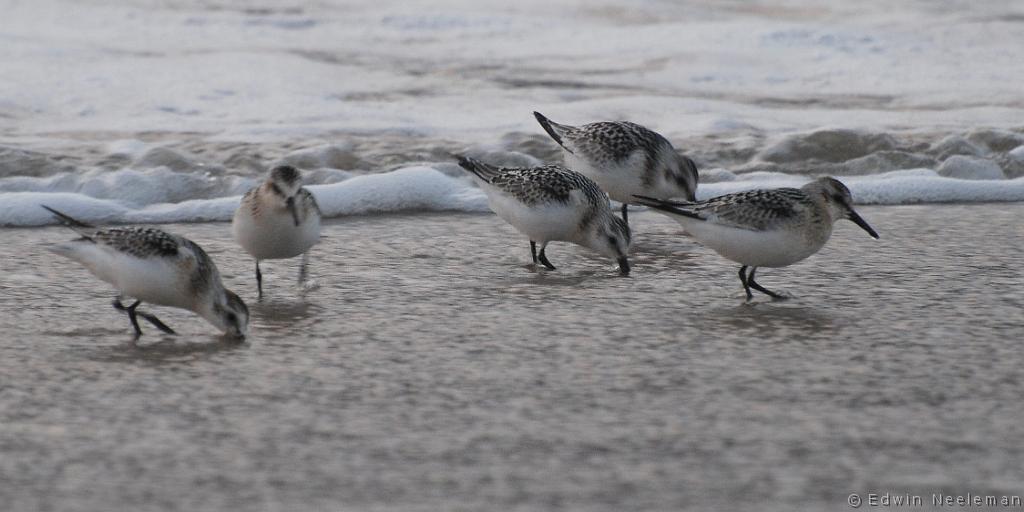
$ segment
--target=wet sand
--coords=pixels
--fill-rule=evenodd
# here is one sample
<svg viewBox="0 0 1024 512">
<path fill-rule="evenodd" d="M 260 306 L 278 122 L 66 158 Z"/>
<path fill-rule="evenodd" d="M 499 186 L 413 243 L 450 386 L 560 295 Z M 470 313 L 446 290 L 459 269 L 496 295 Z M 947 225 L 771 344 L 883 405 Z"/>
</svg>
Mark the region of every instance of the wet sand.
<svg viewBox="0 0 1024 512">
<path fill-rule="evenodd" d="M 883 237 L 875 242 L 851 223 L 841 223 L 825 250 L 794 268 L 759 271 L 760 284 L 795 295 L 789 301 L 744 303 L 735 265 L 678 235 L 677 224 L 649 211 L 630 214 L 638 235 L 631 278 L 619 278 L 614 264 L 573 246 L 553 243 L 548 252 L 558 271 L 534 273 L 526 241 L 493 215 L 419 214 L 332 219 L 310 272 L 321 286 L 302 295 L 294 285 L 298 261 L 265 263 L 265 301 L 256 303 L 252 261 L 235 250 L 227 224 L 165 225 L 208 248 L 229 285 L 249 301 L 254 318 L 245 344 L 224 341 L 198 316 L 164 308 L 150 308 L 181 335 L 164 336 L 152 328 L 133 346 L 128 321 L 109 306 L 113 291 L 74 263 L 48 254 L 44 246 L 73 236 L 62 228 L 0 230 L 0 500 L 6 510 L 288 510 L 703 510 L 707 509 L 844 510 L 850 492 L 1022 494 L 1024 379 L 1020 341 L 1024 336 L 1024 204 L 863 207 L 861 212 Z"/>
</svg>

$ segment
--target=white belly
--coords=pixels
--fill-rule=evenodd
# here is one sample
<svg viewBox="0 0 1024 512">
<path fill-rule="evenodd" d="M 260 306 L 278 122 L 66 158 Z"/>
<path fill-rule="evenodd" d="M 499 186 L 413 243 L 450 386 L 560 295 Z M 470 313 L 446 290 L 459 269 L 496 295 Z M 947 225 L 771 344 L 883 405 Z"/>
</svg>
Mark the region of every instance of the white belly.
<svg viewBox="0 0 1024 512">
<path fill-rule="evenodd" d="M 628 158 L 620 162 L 600 164 L 564 151 L 566 166 L 594 180 L 612 199 L 621 203 L 632 203 L 636 194 L 664 200 L 685 197 L 686 191 L 667 175 L 665 169 L 657 168 L 650 183 L 645 183 L 644 178 L 646 174 L 647 159 L 642 151 L 636 151 Z"/>
<path fill-rule="evenodd" d="M 282 215 L 277 212 L 266 212 L 258 218 L 252 216 L 250 212 L 239 209 L 235 214 L 232 227 L 235 240 L 245 251 L 257 259 L 280 259 L 298 256 L 306 252 L 320 240 L 320 219 L 314 215 L 309 217 L 298 226 L 294 225 L 293 217 L 285 210 Z"/>
<path fill-rule="evenodd" d="M 177 258 L 152 257 L 143 259 L 117 252 L 111 249 L 86 242 L 69 242 L 55 247 L 54 252 L 79 262 L 100 279 L 110 284 L 122 294 L 152 304 L 191 309 L 196 307 L 196 298 L 192 293 L 191 280 L 192 266 Z"/>
<path fill-rule="evenodd" d="M 583 213 L 571 206 L 557 203 L 538 207 L 529 207 L 517 200 L 491 190 L 485 189 L 489 200 L 489 205 L 496 214 L 532 240 L 541 243 L 552 241 L 575 241 L 579 239 L 579 223 Z"/>
<path fill-rule="evenodd" d="M 124 294 L 148 303 L 190 309 L 194 309 L 199 298 L 193 295 L 191 283 L 191 266 L 184 268 L 170 260 L 158 259 L 142 260 L 130 257 L 121 257 L 117 263 L 120 269 L 115 286 Z"/>
<path fill-rule="evenodd" d="M 819 251 L 828 237 L 820 241 L 809 241 L 802 232 L 789 230 L 755 231 L 714 224 L 694 219 L 677 218 L 677 220 L 693 238 L 726 258 L 743 265 L 761 267 L 784 267 L 800 261 Z"/>
<path fill-rule="evenodd" d="M 594 180 L 613 200 L 624 203 L 633 202 L 633 195 L 651 195 L 651 191 L 646 188 L 642 182 L 643 160 L 639 153 L 619 164 L 596 165 L 589 160 L 580 158 L 574 154 L 565 152 L 565 158 L 566 166 Z"/>
</svg>

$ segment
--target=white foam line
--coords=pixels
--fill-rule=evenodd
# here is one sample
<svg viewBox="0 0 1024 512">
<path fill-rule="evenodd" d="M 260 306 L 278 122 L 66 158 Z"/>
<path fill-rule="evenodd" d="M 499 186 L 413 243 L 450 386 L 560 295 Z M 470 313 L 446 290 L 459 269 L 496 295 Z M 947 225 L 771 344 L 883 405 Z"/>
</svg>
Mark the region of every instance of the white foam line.
<svg viewBox="0 0 1024 512">
<path fill-rule="evenodd" d="M 418 166 L 405 168 L 388 173 L 358 176 L 338 183 L 310 186 L 326 217 L 419 210 L 440 211 L 489 212 L 485 194 L 467 181 L 451 177 L 431 167 Z M 177 203 L 150 204 L 139 208 L 132 208 L 116 200 L 94 198 L 80 193 L 60 192 L 0 192 L 0 226 L 32 226 L 54 224 L 52 216 L 39 206 L 45 204 L 87 222 L 99 224 L 120 223 L 155 223 L 229 221 L 240 201 L 240 196 L 190 200 Z M 942 177 L 927 169 L 914 169 L 871 176 L 839 177 L 849 186 L 857 204 L 889 205 L 923 203 L 1024 201 L 1024 177 L 1008 180 L 976 180 Z M 732 181 L 703 184 L 698 189 L 698 200 L 758 188 L 799 187 L 812 178 L 776 173 L 750 173 Z"/>
<path fill-rule="evenodd" d="M 450 177 L 432 168 L 420 166 L 400 169 L 389 173 L 359 176 L 339 183 L 309 186 L 326 217 L 372 213 L 396 212 L 413 210 L 489 212 L 483 192 L 464 181 Z M 39 206 L 44 204 L 62 211 L 83 221 L 98 224 L 121 223 L 156 223 L 229 221 L 240 201 L 241 196 L 191 200 L 175 203 L 151 204 L 134 210 L 114 200 L 93 198 L 79 193 L 57 192 L 12 192 L 0 194 L 0 225 L 17 226 L 32 226 L 54 224 L 52 216 Z"/>
</svg>

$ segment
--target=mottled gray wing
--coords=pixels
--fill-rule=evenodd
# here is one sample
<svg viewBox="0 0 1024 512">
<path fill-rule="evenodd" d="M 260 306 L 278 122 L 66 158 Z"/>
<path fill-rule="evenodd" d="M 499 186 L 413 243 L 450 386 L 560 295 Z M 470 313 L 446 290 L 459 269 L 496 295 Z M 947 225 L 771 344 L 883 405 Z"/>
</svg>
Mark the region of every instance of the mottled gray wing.
<svg viewBox="0 0 1024 512">
<path fill-rule="evenodd" d="M 530 205 L 552 202 L 569 203 L 572 199 L 572 191 L 579 191 L 583 193 L 587 201 L 596 206 L 608 205 L 608 198 L 593 181 L 579 173 L 556 165 L 549 165 L 533 168 L 504 168 L 488 181 L 491 185 Z"/>
<path fill-rule="evenodd" d="M 303 211 L 311 210 L 317 217 L 321 217 L 322 213 L 315 197 L 309 190 L 302 186 L 298 192 L 300 209 Z"/>
<path fill-rule="evenodd" d="M 117 227 L 97 231 L 88 238 L 95 243 L 109 247 L 121 253 L 143 259 L 154 258 L 170 258 L 189 269 L 190 285 L 193 291 L 197 296 L 208 290 L 212 283 L 219 281 L 219 274 L 212 260 L 201 247 L 190 240 L 155 228 L 129 227 Z"/>
<path fill-rule="evenodd" d="M 793 188 L 782 188 L 767 190 L 755 190 L 725 195 L 695 203 L 679 203 L 679 208 L 696 214 L 701 219 L 739 228 L 762 231 L 776 228 L 798 218 L 811 204 L 810 198 L 802 190 Z"/>
<path fill-rule="evenodd" d="M 194 266 L 191 270 L 190 284 L 195 295 L 199 296 L 206 292 L 214 283 L 218 283 L 220 280 L 219 272 L 214 262 L 208 255 L 199 245 L 184 237 L 177 237 L 183 250 L 179 252 L 182 256 L 186 256 L 186 251 L 191 253 L 193 257 L 191 262 Z"/>
<path fill-rule="evenodd" d="M 679 155 L 680 167 L 677 169 L 669 166 L 666 171 L 679 187 L 685 189 L 692 191 L 696 188 L 699 177 L 698 170 L 696 164 L 692 159 L 685 155 Z"/>
<path fill-rule="evenodd" d="M 606 161 L 617 162 L 630 158 L 637 150 L 642 150 L 652 158 L 660 151 L 672 145 L 659 134 L 640 125 L 630 122 L 620 121 L 618 122 L 598 122 L 585 125 L 567 136 L 570 140 L 574 149 L 580 151 L 590 158 L 599 161 Z"/>
<path fill-rule="evenodd" d="M 177 255 L 179 251 L 181 238 L 155 228 L 129 227 L 115 227 L 99 230 L 87 237 L 96 243 L 110 247 L 117 251 L 140 258 L 161 257 L 169 257 Z"/>
</svg>

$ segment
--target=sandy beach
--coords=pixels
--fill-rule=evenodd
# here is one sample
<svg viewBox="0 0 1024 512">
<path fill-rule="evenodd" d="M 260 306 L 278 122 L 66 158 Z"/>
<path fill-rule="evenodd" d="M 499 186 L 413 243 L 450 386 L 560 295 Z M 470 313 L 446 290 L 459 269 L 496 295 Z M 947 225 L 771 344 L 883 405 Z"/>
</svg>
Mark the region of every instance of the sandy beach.
<svg viewBox="0 0 1024 512">
<path fill-rule="evenodd" d="M 207 247 L 229 285 L 249 301 L 253 312 L 251 335 L 243 345 L 222 340 L 201 318 L 176 310 L 153 308 L 180 336 L 161 335 L 152 328 L 133 346 L 127 319 L 109 307 L 112 291 L 77 265 L 46 253 L 45 245 L 73 236 L 64 228 L 2 229 L 0 292 L 0 390 L 0 500 L 10 510 L 687 510 L 728 509 L 799 510 L 845 509 L 849 493 L 1019 493 L 1024 383 L 1018 357 L 1024 324 L 1022 204 L 863 207 L 861 212 L 883 237 L 875 242 L 851 223 L 841 222 L 827 247 L 802 265 L 759 273 L 761 284 L 795 295 L 790 301 L 744 303 L 734 265 L 681 236 L 677 224 L 650 211 L 634 214 L 637 238 L 631 278 L 618 277 L 613 264 L 577 247 L 554 243 L 548 252 L 558 271 L 534 273 L 525 241 L 494 215 L 431 213 L 341 218 L 328 223 L 311 270 L 320 287 L 302 294 L 294 285 L 296 262 L 267 263 L 264 302 L 256 303 L 251 261 L 237 253 L 225 223 L 167 225 Z"/>
</svg>

